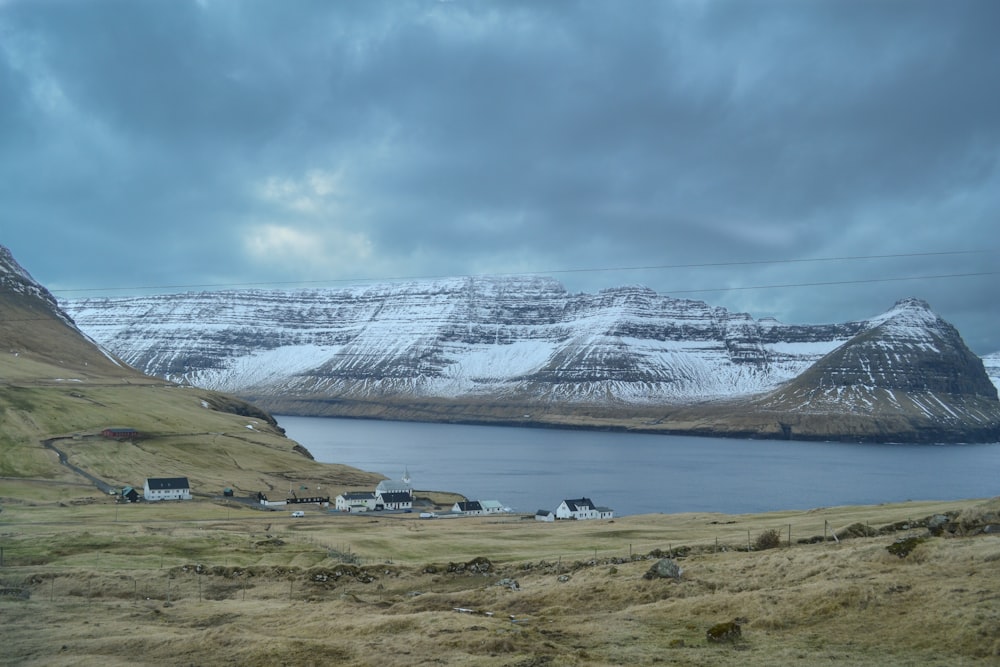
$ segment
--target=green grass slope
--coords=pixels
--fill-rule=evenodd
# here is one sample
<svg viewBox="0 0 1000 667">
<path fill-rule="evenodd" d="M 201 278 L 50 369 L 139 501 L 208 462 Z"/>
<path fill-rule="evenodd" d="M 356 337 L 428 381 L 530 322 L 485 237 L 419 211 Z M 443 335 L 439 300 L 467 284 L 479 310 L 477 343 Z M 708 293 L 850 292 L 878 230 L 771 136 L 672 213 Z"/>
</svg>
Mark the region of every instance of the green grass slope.
<svg viewBox="0 0 1000 667">
<path fill-rule="evenodd" d="M 228 486 L 243 494 L 285 490 L 307 484 L 324 487 L 323 495 L 335 495 L 344 489 L 371 488 L 382 477 L 345 466 L 316 463 L 304 448 L 285 437 L 270 415 L 239 399 L 214 392 L 176 385 L 145 376 L 106 354 L 78 331 L 50 302 L 29 292 L 0 289 L 0 479 L 0 496 L 9 498 L 16 481 L 92 483 L 71 465 L 113 486 L 141 486 L 147 476 L 188 476 L 194 494 L 215 495 Z M 98 436 L 107 427 L 130 427 L 142 434 L 135 441 L 123 443 Z"/>
</svg>

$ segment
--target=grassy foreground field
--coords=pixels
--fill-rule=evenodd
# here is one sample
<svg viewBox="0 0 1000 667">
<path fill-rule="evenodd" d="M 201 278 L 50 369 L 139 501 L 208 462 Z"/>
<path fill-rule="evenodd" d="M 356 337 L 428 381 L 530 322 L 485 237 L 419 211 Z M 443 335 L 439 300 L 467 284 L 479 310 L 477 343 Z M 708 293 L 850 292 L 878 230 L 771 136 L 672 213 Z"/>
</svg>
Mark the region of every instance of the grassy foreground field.
<svg viewBox="0 0 1000 667">
<path fill-rule="evenodd" d="M 633 516 L 607 521 L 543 523 L 518 517 L 425 520 L 412 515 L 337 515 L 309 508 L 304 518 L 204 500 L 187 503 L 116 505 L 84 486 L 61 486 L 59 502 L 1 484 L 0 622 L 4 640 L 0 663 L 8 665 L 512 665 L 961 665 L 1000 664 L 1000 536 L 982 529 L 1000 522 L 1000 500 L 913 503 L 748 515 L 689 514 Z M 644 577 L 660 557 L 671 557 L 683 569 L 679 579 Z M 720 642 L 708 641 L 708 629 L 728 621 L 740 626 L 740 637 Z M 925 520 L 936 514 L 950 519 L 940 536 L 930 535 Z M 921 538 L 903 558 L 887 549 L 907 537 Z M 780 543 L 764 549 L 768 534 Z"/>
</svg>

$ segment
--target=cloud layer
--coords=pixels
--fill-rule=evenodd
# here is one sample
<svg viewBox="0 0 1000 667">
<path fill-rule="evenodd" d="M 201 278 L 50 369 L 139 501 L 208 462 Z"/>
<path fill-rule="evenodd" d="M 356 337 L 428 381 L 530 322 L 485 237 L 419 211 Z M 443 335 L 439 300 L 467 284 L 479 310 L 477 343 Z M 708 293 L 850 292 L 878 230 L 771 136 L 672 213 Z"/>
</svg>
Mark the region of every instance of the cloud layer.
<svg viewBox="0 0 1000 667">
<path fill-rule="evenodd" d="M 841 321 L 875 315 L 903 296 L 921 296 L 957 327 L 980 354 L 1000 349 L 996 307 L 1000 134 L 1000 4 L 989 0 L 863 2 L 859 0 L 670 2 L 271 2 L 100 0 L 77 2 L 0 1 L 0 241 L 50 289 L 269 283 L 519 272 L 550 273 L 578 291 L 632 283 L 791 322 Z M 846 285 L 749 289 L 745 287 L 865 281 Z M 875 255 L 881 260 L 807 261 Z M 895 281 L 899 277 L 987 275 Z"/>
</svg>

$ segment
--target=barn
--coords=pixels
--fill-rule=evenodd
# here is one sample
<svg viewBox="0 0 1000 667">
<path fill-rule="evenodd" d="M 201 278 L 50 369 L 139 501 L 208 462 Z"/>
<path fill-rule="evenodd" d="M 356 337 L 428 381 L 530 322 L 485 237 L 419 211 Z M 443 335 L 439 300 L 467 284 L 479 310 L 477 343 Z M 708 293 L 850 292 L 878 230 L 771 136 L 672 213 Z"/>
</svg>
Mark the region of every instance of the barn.
<svg viewBox="0 0 1000 667">
<path fill-rule="evenodd" d="M 138 438 L 139 434 L 137 430 L 133 428 L 117 428 L 109 427 L 102 430 L 101 435 L 106 438 L 117 440 L 133 440 Z"/>
</svg>

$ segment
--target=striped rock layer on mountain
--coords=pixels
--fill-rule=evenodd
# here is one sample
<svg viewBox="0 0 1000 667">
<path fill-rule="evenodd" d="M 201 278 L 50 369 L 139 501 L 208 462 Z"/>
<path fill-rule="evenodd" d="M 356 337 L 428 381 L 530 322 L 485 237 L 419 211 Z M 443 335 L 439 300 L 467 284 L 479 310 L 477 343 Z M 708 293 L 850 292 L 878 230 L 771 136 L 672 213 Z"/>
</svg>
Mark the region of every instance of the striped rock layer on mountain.
<svg viewBox="0 0 1000 667">
<path fill-rule="evenodd" d="M 979 358 L 968 350 L 957 331 L 917 299 L 907 299 L 871 320 L 830 325 L 790 325 L 658 294 L 643 287 L 622 287 L 591 294 L 570 294 L 554 279 L 505 277 L 456 279 L 328 290 L 252 290 L 67 301 L 63 305 L 83 330 L 120 358 L 149 374 L 240 395 L 278 413 L 598 427 L 743 436 L 951 442 L 1000 439 L 1000 402 Z"/>
</svg>

